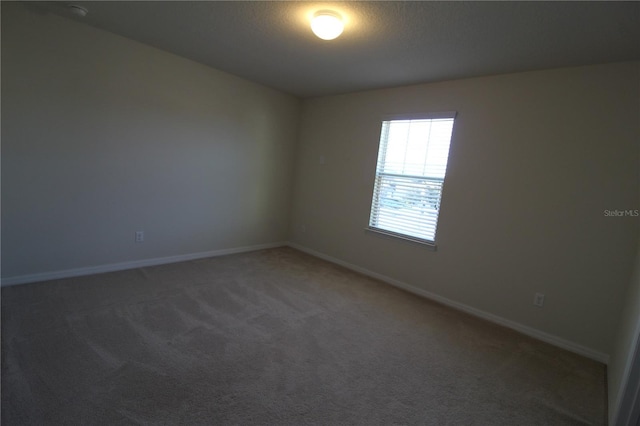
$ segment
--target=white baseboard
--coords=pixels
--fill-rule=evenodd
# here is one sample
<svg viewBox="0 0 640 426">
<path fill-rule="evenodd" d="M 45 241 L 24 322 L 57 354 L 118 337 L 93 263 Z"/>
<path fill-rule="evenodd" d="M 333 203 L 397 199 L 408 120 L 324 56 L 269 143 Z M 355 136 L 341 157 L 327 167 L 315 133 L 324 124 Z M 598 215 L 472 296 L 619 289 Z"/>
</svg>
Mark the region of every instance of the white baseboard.
<svg viewBox="0 0 640 426">
<path fill-rule="evenodd" d="M 449 299 L 428 291 L 355 265 L 316 251 L 292 242 L 286 244 L 291 247 L 317 257 L 342 266 L 365 275 L 379 280 L 412 293 L 475 316 L 503 326 L 517 331 L 521 333 L 534 338 L 605 364 L 609 363 L 609 355 L 556 336 L 541 331 L 533 328 L 469 306 Z"/>
<path fill-rule="evenodd" d="M 257 245 L 217 250 L 173 256 L 132 261 L 103 265 L 55 271 L 10 277 L 1 279 L 1 287 L 22 284 L 80 276 L 103 273 L 172 263 L 225 255 L 260 250 L 284 246 L 288 244 L 284 242 L 277 242 Z"/>
<path fill-rule="evenodd" d="M 279 242 L 258 245 L 241 247 L 165 257 L 72 269 L 3 278 L 0 283 L 1 287 L 21 284 L 110 272 L 198 259 L 272 248 L 280 247 L 286 245 L 314 256 L 342 266 L 431 300 L 517 331 L 529 336 L 600 362 L 608 364 L 609 360 L 609 355 L 600 352 L 567 340 L 469 306 L 443 297 L 436 294 L 383 275 L 291 242 Z"/>
</svg>

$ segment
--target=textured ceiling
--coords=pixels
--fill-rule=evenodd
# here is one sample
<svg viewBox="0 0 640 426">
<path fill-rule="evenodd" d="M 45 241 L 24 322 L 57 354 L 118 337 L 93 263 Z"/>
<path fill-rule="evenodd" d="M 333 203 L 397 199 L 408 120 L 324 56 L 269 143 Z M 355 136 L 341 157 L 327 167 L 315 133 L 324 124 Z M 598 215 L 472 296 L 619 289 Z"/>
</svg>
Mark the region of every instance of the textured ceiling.
<svg viewBox="0 0 640 426">
<path fill-rule="evenodd" d="M 39 7 L 133 39 L 300 97 L 306 97 L 510 72 L 640 59 L 640 2 L 332 2 L 277 2 L 273 1 L 229 2 L 154 1 L 128 2 L 77 2 L 90 12 L 85 18 L 76 18 L 69 13 L 65 3 L 40 3 Z M 312 12 L 325 8 L 333 9 L 343 14 L 347 20 L 344 35 L 333 41 L 322 41 L 311 33 L 308 22 Z"/>
</svg>

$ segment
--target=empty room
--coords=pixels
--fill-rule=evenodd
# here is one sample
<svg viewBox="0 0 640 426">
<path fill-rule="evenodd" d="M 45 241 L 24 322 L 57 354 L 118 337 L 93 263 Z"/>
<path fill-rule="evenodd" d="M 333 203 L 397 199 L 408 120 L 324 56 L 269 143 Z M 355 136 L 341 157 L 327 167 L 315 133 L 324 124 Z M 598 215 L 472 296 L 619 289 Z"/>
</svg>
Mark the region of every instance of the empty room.
<svg viewBox="0 0 640 426">
<path fill-rule="evenodd" d="M 1 418 L 3 425 L 582 425 L 639 426 L 640 415 L 640 2 L 477 2 L 154 1 L 2 2 L 1 17 Z"/>
</svg>

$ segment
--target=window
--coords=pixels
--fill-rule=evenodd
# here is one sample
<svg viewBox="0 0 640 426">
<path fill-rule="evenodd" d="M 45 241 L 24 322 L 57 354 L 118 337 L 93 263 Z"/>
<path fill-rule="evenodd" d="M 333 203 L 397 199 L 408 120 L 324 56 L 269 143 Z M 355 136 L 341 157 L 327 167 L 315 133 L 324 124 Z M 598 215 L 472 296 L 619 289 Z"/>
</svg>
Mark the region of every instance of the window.
<svg viewBox="0 0 640 426">
<path fill-rule="evenodd" d="M 369 229 L 429 244 L 434 244 L 443 185 L 446 169 L 455 113 L 445 113 L 414 119 L 395 119 L 382 122 L 382 126 L 369 225 Z"/>
</svg>

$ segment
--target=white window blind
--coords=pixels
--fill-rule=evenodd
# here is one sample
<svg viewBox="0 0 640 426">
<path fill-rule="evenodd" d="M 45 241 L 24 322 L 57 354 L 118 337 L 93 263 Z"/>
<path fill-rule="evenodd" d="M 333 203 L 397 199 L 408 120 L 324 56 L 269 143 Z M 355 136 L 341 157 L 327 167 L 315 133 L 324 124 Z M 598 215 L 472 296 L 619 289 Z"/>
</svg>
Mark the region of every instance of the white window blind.
<svg viewBox="0 0 640 426">
<path fill-rule="evenodd" d="M 426 118 L 390 120 L 382 122 L 382 127 L 371 211 L 369 225 L 370 229 L 433 244 L 435 240 L 443 184 L 445 176 L 455 112 Z"/>
</svg>

